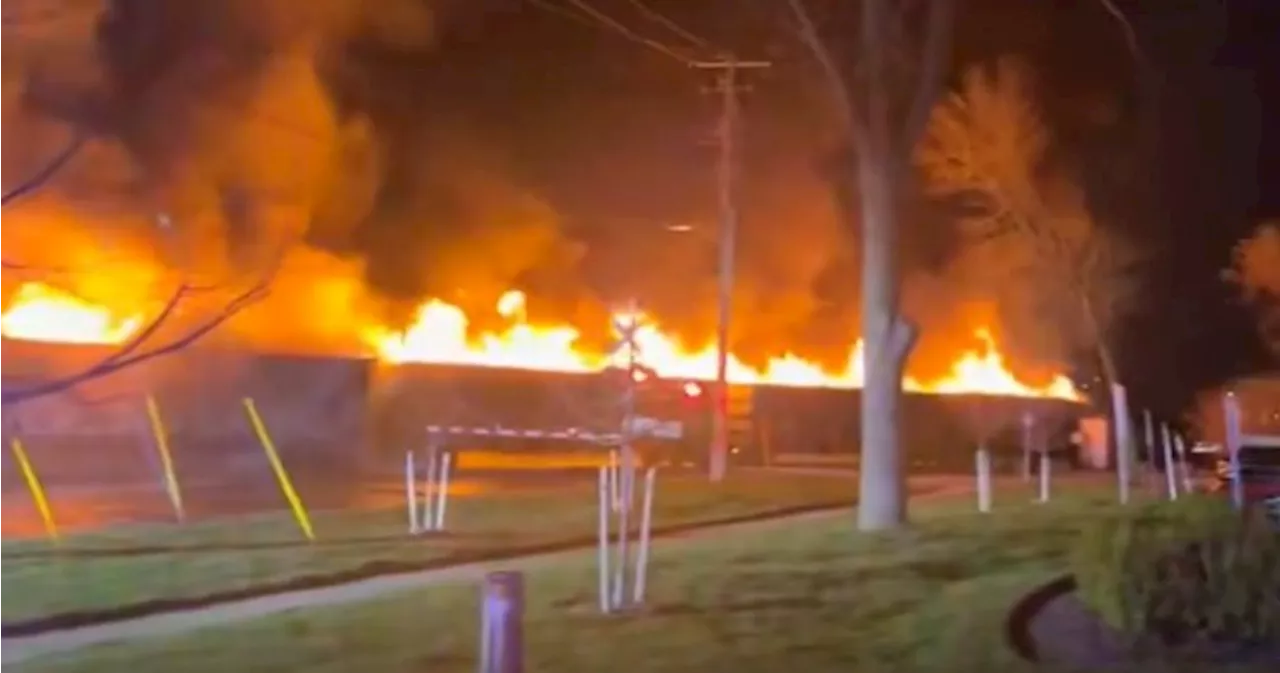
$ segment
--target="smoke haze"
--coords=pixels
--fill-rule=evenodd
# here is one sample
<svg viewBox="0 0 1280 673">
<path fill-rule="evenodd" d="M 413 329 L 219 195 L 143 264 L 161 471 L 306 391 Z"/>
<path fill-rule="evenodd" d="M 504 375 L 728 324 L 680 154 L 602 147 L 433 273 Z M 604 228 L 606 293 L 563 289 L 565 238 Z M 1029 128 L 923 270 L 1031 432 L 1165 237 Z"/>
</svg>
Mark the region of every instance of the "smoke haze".
<svg viewBox="0 0 1280 673">
<path fill-rule="evenodd" d="M 420 74 L 448 70 L 438 44 L 468 12 L 467 3 L 336 0 L 67 0 L 63 3 L 5 2 L 4 105 L 6 186 L 40 169 L 79 130 L 92 134 L 87 146 L 57 178 L 12 213 L 4 234 L 5 254 L 31 265 L 68 262 L 66 250 L 92 250 L 110 238 L 124 262 L 109 265 L 100 254 L 74 252 L 119 286 L 160 297 L 175 277 L 247 278 L 284 257 L 270 297 L 233 321 L 224 334 L 270 347 L 344 351 L 359 343 L 350 326 L 366 321 L 403 325 L 423 298 L 437 297 L 465 308 L 477 330 L 502 324 L 493 306 L 503 291 L 517 287 L 529 293 L 529 318 L 536 322 L 569 322 L 582 330 L 588 347 L 610 341 L 609 310 L 629 296 L 688 346 L 705 346 L 715 334 L 715 216 L 710 155 L 687 161 L 694 199 L 667 207 L 671 217 L 628 222 L 625 211 L 573 226 L 493 131 L 447 102 L 446 77 Z M 841 368 L 858 331 L 856 234 L 840 226 L 828 183 L 813 167 L 831 137 L 820 120 L 797 121 L 794 108 L 775 124 L 763 102 L 750 138 L 771 153 L 767 161 L 753 154 L 743 187 L 743 218 L 735 288 L 734 350 L 749 364 L 789 351 Z M 957 346 L 970 346 L 973 321 L 991 318 L 945 272 L 918 264 L 906 292 L 907 308 L 926 328 L 914 365 L 927 372 L 953 360 Z M 671 233 L 670 224 L 691 224 L 691 232 Z M 710 125 L 705 107 L 689 118 Z M 129 265 L 158 271 L 121 273 Z"/>
</svg>

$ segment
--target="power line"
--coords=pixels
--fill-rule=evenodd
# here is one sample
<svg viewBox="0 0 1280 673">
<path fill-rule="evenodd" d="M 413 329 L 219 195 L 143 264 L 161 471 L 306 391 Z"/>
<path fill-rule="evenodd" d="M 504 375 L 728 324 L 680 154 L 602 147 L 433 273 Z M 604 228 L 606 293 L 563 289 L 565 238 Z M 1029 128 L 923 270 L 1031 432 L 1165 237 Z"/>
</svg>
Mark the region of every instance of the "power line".
<svg viewBox="0 0 1280 673">
<path fill-rule="evenodd" d="M 585 0 L 567 0 L 570 4 L 592 18 L 598 23 L 616 32 L 630 40 L 687 65 L 691 65 L 695 62 L 689 57 L 682 54 L 677 50 L 663 43 L 638 34 L 620 22 L 588 4 Z M 541 2 L 537 6 L 543 6 Z"/>
<path fill-rule="evenodd" d="M 696 46 L 706 49 L 712 49 L 711 45 L 705 40 L 685 29 L 675 22 L 649 6 L 642 0 L 627 0 L 631 5 L 635 7 L 644 15 L 651 20 L 662 25 Z"/>
<path fill-rule="evenodd" d="M 588 17 L 575 12 L 567 8 L 546 0 L 527 0 L 531 5 L 552 13 L 565 17 L 582 25 L 594 28 L 596 23 Z"/>
</svg>

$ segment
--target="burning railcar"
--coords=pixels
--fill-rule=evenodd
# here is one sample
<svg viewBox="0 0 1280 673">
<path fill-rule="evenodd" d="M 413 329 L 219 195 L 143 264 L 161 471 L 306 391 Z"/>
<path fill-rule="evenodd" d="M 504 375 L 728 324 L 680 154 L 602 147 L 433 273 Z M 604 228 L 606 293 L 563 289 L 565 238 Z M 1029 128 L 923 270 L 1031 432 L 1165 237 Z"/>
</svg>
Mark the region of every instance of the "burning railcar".
<svg viewBox="0 0 1280 673">
<path fill-rule="evenodd" d="M 5 436 L 29 436 L 37 461 L 54 462 L 75 479 L 130 480 L 152 471 L 144 398 L 154 396 L 165 415 L 179 462 L 200 472 L 216 472 L 236 463 L 255 464 L 263 460 L 242 409 L 243 398 L 254 397 L 287 460 L 302 470 L 341 472 L 368 465 L 388 465 L 392 455 L 441 434 L 458 450 L 490 448 L 524 452 L 615 444 L 621 431 L 626 378 L 606 354 L 584 351 L 573 326 L 530 324 L 524 313 L 524 294 L 509 291 L 494 309 L 506 326 L 475 335 L 462 309 L 433 299 L 422 306 L 414 323 L 398 331 L 351 324 L 352 336 L 366 336 L 367 357 L 274 354 L 242 349 L 244 333 L 229 322 L 234 339 L 218 339 L 135 366 L 79 387 L 4 410 Z M 763 462 L 776 454 L 803 453 L 853 457 L 857 446 L 861 343 L 853 343 L 846 367 L 836 374 L 786 352 L 754 368 L 730 356 L 731 444 L 739 461 Z M 968 460 L 964 445 L 992 438 L 1012 423 L 1003 409 L 1029 410 L 1042 420 L 1074 413 L 1075 388 L 1061 374 L 1029 385 L 1007 370 L 989 331 L 977 330 L 984 349 L 959 353 L 947 372 L 928 378 L 905 378 L 908 458 L 921 466 Z M 76 372 L 122 348 L 144 325 L 133 313 L 97 305 L 67 293 L 48 288 L 13 295 L 4 312 L 5 389 L 55 373 Z M 700 462 L 708 451 L 713 396 L 703 392 L 703 382 L 715 368 L 714 348 L 687 349 L 652 323 L 645 321 L 636 338 L 646 375 L 634 383 L 634 427 L 645 449 L 671 461 Z"/>
<path fill-rule="evenodd" d="M 264 459 L 242 408 L 243 398 L 255 398 L 290 468 L 304 474 L 339 474 L 391 465 L 402 450 L 423 445 L 435 432 L 456 451 L 495 450 L 535 456 L 572 450 L 589 453 L 618 445 L 622 428 L 626 372 L 614 369 L 596 373 L 562 373 L 505 368 L 432 365 L 386 366 L 367 359 L 327 358 L 198 349 L 145 363 L 78 390 L 47 396 L 4 411 L 4 439 L 20 436 L 28 443 L 47 480 L 57 483 L 92 484 L 155 481 L 157 466 L 143 401 L 151 395 L 162 409 L 177 463 L 184 472 L 210 478 L 241 470 L 269 479 L 261 464 Z M 799 455 L 828 457 L 837 462 L 856 460 L 859 425 L 857 390 L 776 386 L 733 386 L 730 398 L 730 436 L 736 463 L 759 464 Z M 905 404 L 907 460 L 915 470 L 963 469 L 971 459 L 970 449 L 985 438 L 995 445 L 1029 413 L 1043 426 L 1075 417 L 1081 406 L 1065 400 L 967 395 L 907 395 Z M 713 397 L 700 381 L 649 376 L 634 384 L 635 433 L 640 450 L 657 460 L 700 465 L 709 448 Z M 107 347 L 5 341 L 7 387 L 54 366 L 73 369 L 106 354 Z"/>
</svg>

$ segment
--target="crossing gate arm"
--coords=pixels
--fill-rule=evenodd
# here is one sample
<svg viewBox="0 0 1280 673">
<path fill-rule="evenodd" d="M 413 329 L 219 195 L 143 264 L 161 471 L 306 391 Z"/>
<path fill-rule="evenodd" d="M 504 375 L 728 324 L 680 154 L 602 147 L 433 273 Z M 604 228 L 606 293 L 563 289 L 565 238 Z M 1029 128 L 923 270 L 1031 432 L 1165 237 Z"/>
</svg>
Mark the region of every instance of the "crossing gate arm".
<svg viewBox="0 0 1280 673">
<path fill-rule="evenodd" d="M 620 432 L 602 433 L 574 427 L 549 429 L 537 428 L 512 428 L 499 425 L 487 426 L 427 425 L 426 430 L 429 436 L 434 438 L 453 437 L 532 439 L 571 441 L 609 445 L 622 443 L 623 437 Z"/>
</svg>

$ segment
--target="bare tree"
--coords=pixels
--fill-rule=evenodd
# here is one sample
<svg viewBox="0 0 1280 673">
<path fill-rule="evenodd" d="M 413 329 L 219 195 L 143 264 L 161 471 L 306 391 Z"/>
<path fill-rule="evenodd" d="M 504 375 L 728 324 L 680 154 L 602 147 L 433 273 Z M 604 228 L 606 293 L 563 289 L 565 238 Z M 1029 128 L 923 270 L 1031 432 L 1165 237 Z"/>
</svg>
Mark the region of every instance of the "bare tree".
<svg viewBox="0 0 1280 673">
<path fill-rule="evenodd" d="M 950 53 L 955 4 L 953 0 L 904 1 L 862 0 L 857 17 L 816 19 L 803 0 L 789 0 L 803 39 L 821 67 L 853 150 L 840 174 L 848 183 L 838 188 L 859 198 L 845 200 L 843 218 L 849 226 L 860 225 L 862 249 L 862 329 L 867 357 L 861 403 L 861 466 L 858 525 L 863 530 L 891 529 L 904 524 L 907 513 L 906 490 L 900 431 L 901 386 L 905 363 L 917 337 L 915 326 L 902 314 L 900 300 L 901 275 L 897 262 L 900 201 L 910 170 L 912 150 L 922 132 L 944 80 Z M 841 8 L 841 3 L 824 3 L 824 8 Z"/>
<path fill-rule="evenodd" d="M 36 381 L 7 382 L 0 396 L 0 403 L 10 408 L 44 396 L 71 391 L 80 386 L 155 358 L 175 353 L 192 345 L 216 329 L 239 312 L 267 295 L 279 263 L 277 258 L 251 283 L 239 290 L 230 290 L 230 297 L 203 316 L 195 319 L 184 315 L 184 303 L 194 295 L 221 294 L 227 292 L 224 288 L 199 286 L 184 282 L 180 283 L 153 318 L 130 339 L 98 362 L 80 371 Z M 72 161 L 84 146 L 88 136 L 77 131 L 64 149 L 34 174 L 3 194 L 3 205 L 7 206 L 21 198 L 39 191 Z M 63 276 L 85 271 L 81 269 L 59 267 L 33 266 L 5 258 L 3 262 L 3 270 L 30 276 Z M 161 226 L 170 226 L 162 215 Z"/>
<path fill-rule="evenodd" d="M 916 157 L 931 194 L 956 200 L 963 209 L 961 267 L 988 295 L 998 298 L 1002 311 L 1021 339 L 1039 345 L 1042 357 L 1065 358 L 1080 352 L 1094 352 L 1108 383 L 1118 382 L 1118 375 L 1108 336 L 1115 319 L 1131 306 L 1137 284 L 1136 267 L 1141 257 L 1123 238 L 1097 225 L 1078 186 L 1062 172 L 1047 164 L 1050 136 L 1034 99 L 1029 70 L 1017 61 L 1005 58 L 992 67 L 973 66 L 963 77 L 961 87 L 936 108 Z"/>
<path fill-rule="evenodd" d="M 1274 353 L 1280 356 L 1280 222 L 1267 222 L 1258 226 L 1252 235 L 1238 242 L 1232 251 L 1232 265 L 1224 273 L 1225 278 L 1239 287 L 1245 299 L 1255 307 L 1259 314 L 1259 330 L 1264 340 Z"/>
</svg>

